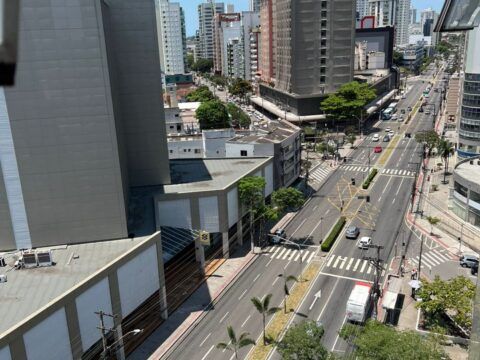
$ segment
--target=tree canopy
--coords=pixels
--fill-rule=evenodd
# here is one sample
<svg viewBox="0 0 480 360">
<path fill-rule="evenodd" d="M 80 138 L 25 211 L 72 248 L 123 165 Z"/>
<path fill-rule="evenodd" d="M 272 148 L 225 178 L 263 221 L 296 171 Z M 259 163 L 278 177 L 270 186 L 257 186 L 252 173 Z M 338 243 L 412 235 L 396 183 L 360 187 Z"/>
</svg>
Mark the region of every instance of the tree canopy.
<svg viewBox="0 0 480 360">
<path fill-rule="evenodd" d="M 435 130 L 428 130 L 430 131 L 425 131 L 419 132 L 415 134 L 415 140 L 420 143 L 425 143 L 430 152 L 434 147 L 436 147 L 439 142 L 440 138 L 438 134 L 437 134 Z"/>
<path fill-rule="evenodd" d="M 212 100 L 215 98 L 213 94 L 209 89 L 207 86 L 200 86 L 198 88 L 186 95 L 186 100 L 189 102 L 204 102 Z"/>
<path fill-rule="evenodd" d="M 263 193 L 266 183 L 265 178 L 258 176 L 249 176 L 240 180 L 238 186 L 239 196 L 242 202 L 250 208 L 262 205 L 264 200 Z"/>
<path fill-rule="evenodd" d="M 238 78 L 234 79 L 229 87 L 229 91 L 232 95 L 241 97 L 242 98 L 246 96 L 246 94 L 253 91 L 253 89 L 249 81 Z"/>
<path fill-rule="evenodd" d="M 403 65 L 402 64 L 403 58 L 403 54 L 400 52 L 394 50 L 393 55 L 393 61 L 394 65 L 399 66 Z"/>
<path fill-rule="evenodd" d="M 202 130 L 207 129 L 221 129 L 230 127 L 229 116 L 226 108 L 221 101 L 217 100 L 211 100 L 202 103 L 196 111 L 196 117 L 200 124 L 200 127 Z"/>
<path fill-rule="evenodd" d="M 355 347 L 353 358 L 360 360 L 371 360 L 410 359 L 435 360 L 448 359 L 448 357 L 443 351 L 440 346 L 437 338 L 425 338 L 418 334 L 412 331 L 398 331 L 377 321 L 370 320 L 362 327 L 357 325 L 349 324 L 344 325 L 339 333 L 339 336 Z"/>
<path fill-rule="evenodd" d="M 329 359 L 329 354 L 322 344 L 321 341 L 324 331 L 322 327 L 317 325 L 314 321 L 309 321 L 307 322 L 303 322 L 290 327 L 283 338 L 278 344 L 277 349 L 283 359 L 312 360 L 318 360 Z"/>
<path fill-rule="evenodd" d="M 432 282 L 425 283 L 416 293 L 422 301 L 417 303 L 417 307 L 424 311 L 428 327 L 436 326 L 442 323 L 442 319 L 446 313 L 450 314 L 457 325 L 465 329 L 470 329 L 472 322 L 473 301 L 475 294 L 475 285 L 467 278 L 463 276 L 459 276 L 445 281 L 436 276 Z"/>
<path fill-rule="evenodd" d="M 365 106 L 376 98 L 376 91 L 369 84 L 354 81 L 349 83 L 344 84 L 336 93 L 330 94 L 327 97 L 321 104 L 321 109 L 330 117 L 336 120 L 341 120 L 350 119 L 354 117 L 358 119 L 362 116 Z"/>
<path fill-rule="evenodd" d="M 279 211 L 283 212 L 284 211 L 293 210 L 298 208 L 302 205 L 304 201 L 304 197 L 303 193 L 295 188 L 290 187 L 288 188 L 281 188 L 276 191 L 272 193 L 272 202 L 278 207 Z"/>
<path fill-rule="evenodd" d="M 231 117 L 232 124 L 238 125 L 239 126 L 243 128 L 247 128 L 250 126 L 251 120 L 249 116 L 240 108 L 234 104 L 232 103 L 228 103 L 227 106 L 227 110 Z"/>
<path fill-rule="evenodd" d="M 210 59 L 198 59 L 192 66 L 192 70 L 195 71 L 202 73 L 207 73 L 211 71 L 213 67 L 213 61 Z"/>
</svg>

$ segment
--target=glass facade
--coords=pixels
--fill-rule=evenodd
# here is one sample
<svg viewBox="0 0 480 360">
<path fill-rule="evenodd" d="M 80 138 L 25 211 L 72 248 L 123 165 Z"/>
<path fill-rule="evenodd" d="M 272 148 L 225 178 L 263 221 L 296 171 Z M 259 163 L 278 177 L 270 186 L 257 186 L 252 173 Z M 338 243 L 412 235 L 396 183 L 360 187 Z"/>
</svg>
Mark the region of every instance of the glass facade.
<svg viewBox="0 0 480 360">
<path fill-rule="evenodd" d="M 480 154 L 480 74 L 466 73 L 463 88 L 464 92 L 462 101 L 459 131 L 458 158 L 464 158 L 474 156 Z"/>
</svg>

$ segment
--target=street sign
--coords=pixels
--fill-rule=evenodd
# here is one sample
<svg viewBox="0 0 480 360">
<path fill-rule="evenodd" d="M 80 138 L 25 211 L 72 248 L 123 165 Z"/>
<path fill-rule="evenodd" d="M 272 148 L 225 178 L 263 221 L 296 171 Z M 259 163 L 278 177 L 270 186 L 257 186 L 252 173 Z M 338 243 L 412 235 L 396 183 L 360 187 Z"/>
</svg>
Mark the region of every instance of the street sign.
<svg viewBox="0 0 480 360">
<path fill-rule="evenodd" d="M 199 234 L 200 241 L 201 245 L 208 246 L 210 246 L 210 233 L 206 231 L 200 231 Z"/>
</svg>

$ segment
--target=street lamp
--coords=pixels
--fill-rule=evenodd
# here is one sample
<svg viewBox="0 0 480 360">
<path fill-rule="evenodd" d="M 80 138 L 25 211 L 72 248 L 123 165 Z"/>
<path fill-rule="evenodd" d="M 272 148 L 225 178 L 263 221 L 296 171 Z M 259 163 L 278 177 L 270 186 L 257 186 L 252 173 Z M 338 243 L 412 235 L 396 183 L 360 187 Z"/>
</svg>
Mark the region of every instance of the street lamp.
<svg viewBox="0 0 480 360">
<path fill-rule="evenodd" d="M 125 338 L 130 335 L 132 335 L 134 336 L 139 334 L 143 332 L 143 329 L 135 329 L 126 333 L 114 342 L 108 346 L 105 346 L 103 350 L 101 355 L 101 359 L 106 359 L 108 354 L 109 354 L 112 349 Z"/>
</svg>

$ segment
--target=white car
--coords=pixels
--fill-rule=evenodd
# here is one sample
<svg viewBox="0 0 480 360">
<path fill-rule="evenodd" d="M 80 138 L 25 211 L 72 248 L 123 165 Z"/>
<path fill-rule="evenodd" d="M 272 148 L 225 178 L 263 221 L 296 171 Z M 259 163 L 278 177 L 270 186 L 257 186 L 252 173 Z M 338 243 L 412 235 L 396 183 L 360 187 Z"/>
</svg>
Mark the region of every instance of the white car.
<svg viewBox="0 0 480 360">
<path fill-rule="evenodd" d="M 391 117 L 392 122 L 393 121 L 397 120 L 398 116 L 397 114 L 393 114 Z"/>
<path fill-rule="evenodd" d="M 372 239 L 369 237 L 361 237 L 358 241 L 357 243 L 357 247 L 360 249 L 368 249 L 372 242 Z"/>
<path fill-rule="evenodd" d="M 389 133 L 391 130 L 392 132 L 391 128 L 387 127 L 385 130 L 385 132 Z"/>
<path fill-rule="evenodd" d="M 394 134 L 395 134 L 394 131 L 391 131 L 387 134 L 391 137 L 389 138 L 393 138 Z"/>
<path fill-rule="evenodd" d="M 380 137 L 379 138 L 379 134 L 374 134 L 372 138 L 373 143 L 374 142 L 378 142 Z"/>
</svg>

